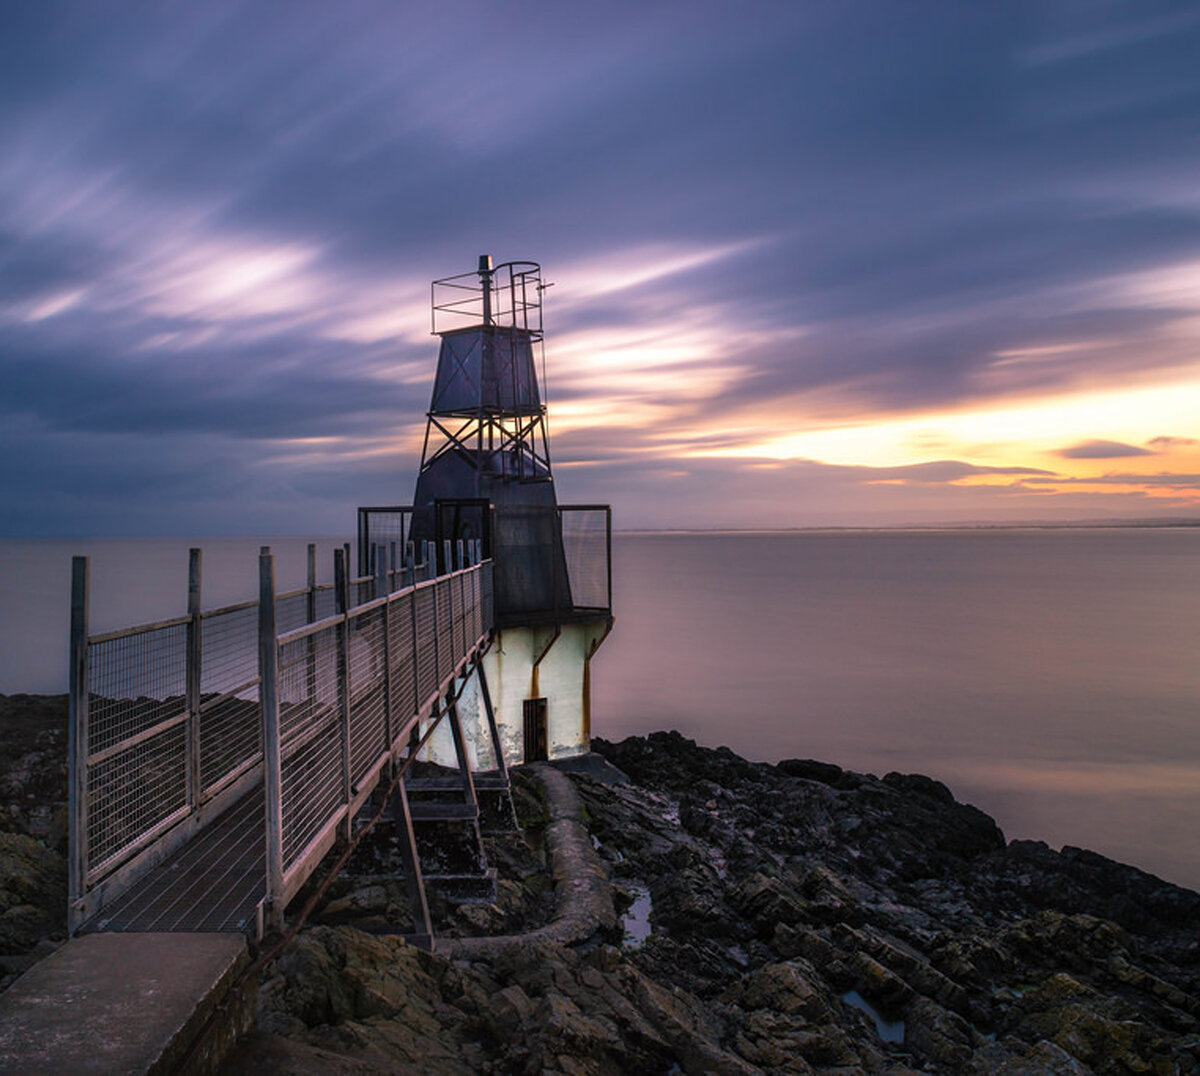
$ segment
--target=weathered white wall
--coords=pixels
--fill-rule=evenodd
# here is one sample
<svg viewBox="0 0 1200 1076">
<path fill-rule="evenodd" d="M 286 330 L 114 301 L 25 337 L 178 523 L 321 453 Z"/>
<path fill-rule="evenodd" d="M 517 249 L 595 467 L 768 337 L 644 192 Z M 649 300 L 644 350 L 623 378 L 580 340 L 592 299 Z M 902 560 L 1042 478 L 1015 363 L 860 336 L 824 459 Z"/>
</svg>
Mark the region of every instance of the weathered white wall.
<svg viewBox="0 0 1200 1076">
<path fill-rule="evenodd" d="M 554 634 L 552 629 L 510 628 L 499 633 L 483 662 L 507 764 L 524 762 L 523 727 L 523 703 L 528 697 L 546 696 L 548 757 L 555 759 L 586 753 L 590 747 L 589 701 L 585 687 L 584 664 L 605 636 L 606 621 L 565 624 L 538 666 L 535 678 L 533 660 Z M 496 764 L 482 701 L 473 677 L 460 698 L 459 709 L 472 768 L 488 769 Z M 426 757 L 447 767 L 457 765 L 448 725 L 444 721 L 429 742 Z"/>
</svg>

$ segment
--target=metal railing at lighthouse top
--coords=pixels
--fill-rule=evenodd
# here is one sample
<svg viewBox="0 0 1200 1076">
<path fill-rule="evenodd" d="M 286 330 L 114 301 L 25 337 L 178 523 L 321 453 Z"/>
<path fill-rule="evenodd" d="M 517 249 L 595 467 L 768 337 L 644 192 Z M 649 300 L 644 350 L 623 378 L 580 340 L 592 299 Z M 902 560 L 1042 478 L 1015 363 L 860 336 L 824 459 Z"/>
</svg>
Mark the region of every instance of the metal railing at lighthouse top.
<svg viewBox="0 0 1200 1076">
<path fill-rule="evenodd" d="M 492 625 L 492 567 L 478 544 L 462 543 L 442 551 L 444 570 L 438 575 L 428 545 L 419 564 L 412 549 L 401 561 L 395 548 L 379 547 L 372 574 L 350 577 L 347 552 L 338 550 L 333 584 L 316 583 L 315 547 L 310 546 L 307 587 L 276 595 L 273 557 L 263 550 L 258 600 L 206 611 L 201 609 L 201 558 L 191 552 L 187 616 L 100 635 L 88 634 L 88 560 L 76 557 L 73 566 L 71 666 L 69 924 L 72 934 L 86 923 L 98 924 L 124 893 L 204 831 L 214 832 L 253 796 L 263 796 L 250 834 L 239 837 L 250 851 L 245 877 L 225 890 L 208 883 L 187 896 L 210 929 L 262 929 L 261 913 L 279 914 L 371 793 L 387 766 L 402 757 L 415 724 L 439 716 L 439 700 L 485 647 Z M 220 869 L 235 875 L 228 854 Z M 225 910 L 204 907 L 205 902 L 225 902 Z"/>
<path fill-rule="evenodd" d="M 495 624 L 503 628 L 507 622 L 559 622 L 612 619 L 612 511 L 609 505 L 591 504 L 548 505 L 492 504 L 482 498 L 438 500 L 430 510 L 425 531 L 436 536 L 435 546 L 442 548 L 446 537 L 466 532 L 480 537 L 484 557 L 497 560 Z M 404 548 L 416 531 L 416 509 L 411 506 L 375 506 L 358 508 L 358 561 L 361 571 L 369 571 L 378 546 Z M 551 573 L 552 587 L 542 597 L 548 599 L 532 616 L 527 606 L 518 611 L 505 604 L 510 590 L 503 585 L 512 564 L 518 573 L 523 558 L 528 556 L 530 535 L 539 535 L 549 543 L 534 553 L 540 560 L 553 561 L 555 543 L 562 550 L 563 573 Z"/>
</svg>

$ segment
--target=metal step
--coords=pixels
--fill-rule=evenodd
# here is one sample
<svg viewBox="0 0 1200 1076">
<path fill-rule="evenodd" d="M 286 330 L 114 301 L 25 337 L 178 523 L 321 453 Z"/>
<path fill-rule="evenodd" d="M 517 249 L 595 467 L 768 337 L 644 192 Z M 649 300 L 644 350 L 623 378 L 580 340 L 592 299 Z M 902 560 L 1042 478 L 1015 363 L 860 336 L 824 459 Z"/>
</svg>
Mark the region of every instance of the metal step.
<svg viewBox="0 0 1200 1076">
<path fill-rule="evenodd" d="M 413 822 L 436 821 L 469 821 L 478 819 L 479 814 L 477 805 L 459 802 L 451 802 L 431 800 L 409 801 L 409 810 Z"/>
<path fill-rule="evenodd" d="M 441 792 L 451 792 L 463 789 L 463 779 L 457 775 L 447 775 L 445 776 L 419 777 L 408 777 L 405 782 L 408 793 Z M 504 775 L 496 772 L 472 772 L 473 784 L 477 790 L 494 791 L 508 790 L 510 784 Z"/>
</svg>

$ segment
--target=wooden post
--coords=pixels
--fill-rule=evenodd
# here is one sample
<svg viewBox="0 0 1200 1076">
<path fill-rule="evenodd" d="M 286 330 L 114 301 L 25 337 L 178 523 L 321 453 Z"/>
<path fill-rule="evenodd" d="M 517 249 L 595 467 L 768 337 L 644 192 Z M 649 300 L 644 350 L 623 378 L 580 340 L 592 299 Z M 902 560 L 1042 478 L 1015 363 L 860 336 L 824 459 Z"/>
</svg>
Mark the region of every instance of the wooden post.
<svg viewBox="0 0 1200 1076">
<path fill-rule="evenodd" d="M 83 919 L 80 903 L 85 896 L 88 865 L 87 805 L 88 709 L 89 700 L 88 668 L 89 560 L 86 556 L 75 556 L 72 561 L 72 582 L 69 669 L 69 724 L 68 763 L 70 777 L 68 791 L 69 806 L 68 933 L 73 936 Z"/>
<path fill-rule="evenodd" d="M 266 904 L 271 928 L 279 928 L 283 913 L 282 900 L 284 871 L 282 845 L 283 828 L 281 739 L 278 688 L 278 650 L 277 646 L 274 560 L 269 547 L 261 547 L 259 566 L 259 630 L 258 647 L 264 771 L 266 883 Z"/>
<path fill-rule="evenodd" d="M 450 539 L 443 539 L 443 572 L 447 574 L 453 571 L 452 544 Z"/>
<path fill-rule="evenodd" d="M 200 807 L 202 796 L 202 787 L 200 723 L 202 652 L 201 591 L 202 555 L 200 548 L 190 548 L 189 553 L 188 609 L 186 672 L 187 745 L 186 749 L 188 794 L 188 803 L 192 813 Z"/>
<path fill-rule="evenodd" d="M 337 604 L 337 612 L 340 618 L 337 630 L 337 687 L 341 749 L 342 779 L 342 802 L 348 806 L 351 798 L 350 711 L 350 691 L 348 658 L 349 624 L 346 614 L 349 606 L 348 575 L 349 554 L 347 549 L 335 550 L 335 589 Z M 353 822 L 347 810 L 343 833 L 349 839 Z"/>
</svg>

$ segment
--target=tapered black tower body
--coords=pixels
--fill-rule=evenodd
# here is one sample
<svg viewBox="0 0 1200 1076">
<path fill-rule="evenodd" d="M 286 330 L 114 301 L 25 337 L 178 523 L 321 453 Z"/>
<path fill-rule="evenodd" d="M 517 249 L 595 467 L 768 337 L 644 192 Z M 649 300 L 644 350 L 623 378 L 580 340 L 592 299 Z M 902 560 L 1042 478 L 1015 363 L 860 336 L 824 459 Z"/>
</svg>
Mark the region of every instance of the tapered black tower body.
<svg viewBox="0 0 1200 1076">
<path fill-rule="evenodd" d="M 483 255 L 475 272 L 432 282 L 433 333 L 441 340 L 421 462 L 412 506 L 359 508 L 359 557 L 366 571 L 384 555 L 394 564 L 398 551 L 429 564 L 431 549 L 442 570 L 456 568 L 464 550 L 485 557 L 491 642 L 482 659 L 489 693 L 473 693 L 467 684 L 459 701 L 466 741 L 477 755 L 491 752 L 486 742 L 494 714 L 497 740 L 509 761 L 568 758 L 590 749 L 590 661 L 612 628 L 612 519 L 609 505 L 557 503 L 548 447 L 545 406 L 538 379 L 543 350 L 541 268 L 534 262 L 510 262 L 495 266 Z M 435 739 L 424 749 L 431 759 L 450 766 L 457 753 Z M 480 544 L 455 546 L 456 540 L 480 540 Z"/>
<path fill-rule="evenodd" d="M 494 267 L 490 255 L 480 256 L 478 271 L 432 282 L 432 330 L 442 339 L 414 499 L 413 534 L 416 539 L 483 538 L 486 553 L 494 558 L 497 620 L 503 626 L 554 622 L 573 609 L 548 447 L 545 407 L 538 387 L 537 364 L 543 349 L 541 270 L 535 262 L 508 262 Z"/>
</svg>

